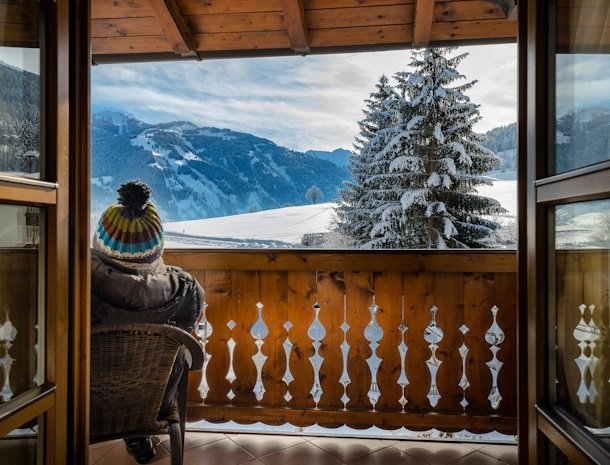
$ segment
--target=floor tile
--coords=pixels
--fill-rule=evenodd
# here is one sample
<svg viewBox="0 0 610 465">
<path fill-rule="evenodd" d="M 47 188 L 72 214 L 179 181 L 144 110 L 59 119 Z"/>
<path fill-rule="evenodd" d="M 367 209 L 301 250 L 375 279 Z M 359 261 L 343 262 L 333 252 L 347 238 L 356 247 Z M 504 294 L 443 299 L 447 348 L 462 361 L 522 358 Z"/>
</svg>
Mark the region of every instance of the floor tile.
<svg viewBox="0 0 610 465">
<path fill-rule="evenodd" d="M 96 461 L 100 460 L 105 456 L 112 450 L 118 446 L 123 444 L 123 440 L 115 440 L 111 441 L 108 441 L 94 444 L 90 446 L 90 453 Z"/>
<path fill-rule="evenodd" d="M 425 465 L 425 463 L 393 447 L 387 447 L 371 454 L 347 463 L 350 465 Z"/>
<path fill-rule="evenodd" d="M 392 446 L 402 441 L 398 440 L 392 439 L 382 439 L 382 442 L 387 445 L 390 446 Z"/>
<path fill-rule="evenodd" d="M 225 438 L 185 451 L 184 460 L 184 465 L 236 465 L 251 461 L 256 458 L 230 439 L 225 437 Z"/>
<path fill-rule="evenodd" d="M 185 437 L 185 441 L 184 448 L 185 452 L 191 449 L 198 447 L 217 441 L 222 440 L 227 438 L 223 433 L 194 432 L 187 432 Z M 170 450 L 170 440 L 168 434 L 162 439 L 161 444 L 165 449 Z"/>
<path fill-rule="evenodd" d="M 263 435 L 262 434 L 239 434 L 229 438 L 250 453 L 256 457 L 268 455 L 286 448 L 305 442 L 304 438 L 297 436 Z"/>
<path fill-rule="evenodd" d="M 137 463 L 127 452 L 122 440 L 121 439 L 120 443 L 109 452 L 96 462 L 96 465 L 137 465 Z M 169 453 L 162 447 L 156 447 L 156 455 L 150 463 L 150 464 L 161 465 L 165 460 L 169 458 Z"/>
<path fill-rule="evenodd" d="M 480 449 L 480 452 L 484 453 L 500 460 L 510 465 L 518 465 L 517 446 L 507 445 L 486 445 Z"/>
<path fill-rule="evenodd" d="M 325 438 L 314 438 L 311 443 L 340 459 L 342 462 L 348 462 L 370 454 L 378 450 L 389 446 L 382 441 L 377 439 L 336 438 Z"/>
<path fill-rule="evenodd" d="M 341 465 L 342 463 L 339 459 L 308 442 L 299 444 L 266 456 L 260 457 L 260 460 L 266 465 Z"/>
<path fill-rule="evenodd" d="M 422 441 L 402 441 L 392 446 L 430 465 L 445 465 L 455 461 L 469 454 L 473 453 L 473 449 L 459 443 Z"/>
<path fill-rule="evenodd" d="M 504 463 L 488 455 L 482 453 L 478 451 L 474 451 L 474 452 L 456 461 L 451 463 L 451 465 L 505 465 Z"/>
</svg>

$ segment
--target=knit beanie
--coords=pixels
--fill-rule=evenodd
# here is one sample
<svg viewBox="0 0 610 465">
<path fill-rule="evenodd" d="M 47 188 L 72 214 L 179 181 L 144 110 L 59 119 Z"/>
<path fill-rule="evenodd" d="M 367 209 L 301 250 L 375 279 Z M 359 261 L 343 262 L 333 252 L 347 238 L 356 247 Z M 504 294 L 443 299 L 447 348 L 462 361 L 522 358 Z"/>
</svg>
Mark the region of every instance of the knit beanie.
<svg viewBox="0 0 610 465">
<path fill-rule="evenodd" d="M 101 215 L 93 241 L 93 248 L 114 259 L 135 262 L 151 262 L 160 256 L 163 250 L 163 229 L 155 207 L 150 200 L 151 189 L 145 184 L 138 181 L 129 181 L 118 188 L 118 203 L 111 206 Z"/>
</svg>

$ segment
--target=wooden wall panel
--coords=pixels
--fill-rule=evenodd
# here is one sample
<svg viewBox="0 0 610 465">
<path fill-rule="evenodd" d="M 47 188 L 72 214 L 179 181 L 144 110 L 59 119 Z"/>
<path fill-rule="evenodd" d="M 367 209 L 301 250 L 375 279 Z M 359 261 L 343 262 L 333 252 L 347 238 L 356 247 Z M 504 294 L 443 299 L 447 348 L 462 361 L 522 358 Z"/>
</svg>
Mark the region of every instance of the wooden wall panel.
<svg viewBox="0 0 610 465">
<path fill-rule="evenodd" d="M 397 348 L 401 342 L 401 334 L 399 327 L 402 322 L 402 303 L 403 281 L 401 272 L 383 272 L 374 274 L 375 301 L 379 308 L 377 320 L 384 332 L 377 354 L 382 360 L 378 375 L 378 384 L 381 395 L 376 408 L 379 410 L 396 411 L 402 391 L 397 382 L 401 372 L 401 361 L 399 352 Z"/>
<path fill-rule="evenodd" d="M 152 17 L 156 14 L 147 0 L 114 0 L 110 1 L 106 0 L 91 0 L 92 18 L 97 19 L 120 18 Z"/>
<path fill-rule="evenodd" d="M 286 28 L 284 16 L 283 12 L 263 12 L 261 13 L 242 13 L 186 16 L 185 18 L 190 29 L 193 34 L 214 33 L 258 32 L 271 31 L 284 31 Z"/>
<path fill-rule="evenodd" d="M 183 15 L 198 15 L 207 14 L 212 15 L 216 14 L 237 13 L 283 12 L 283 7 L 282 0 L 267 0 L 263 1 L 241 0 L 228 0 L 216 1 L 206 0 L 202 1 L 182 0 L 176 0 Z"/>
<path fill-rule="evenodd" d="M 290 42 L 286 31 L 271 31 L 267 32 L 254 32 L 232 33 L 202 34 L 195 34 L 194 37 L 197 43 L 199 51 L 247 50 L 266 49 L 278 49 L 290 47 Z"/>
</svg>

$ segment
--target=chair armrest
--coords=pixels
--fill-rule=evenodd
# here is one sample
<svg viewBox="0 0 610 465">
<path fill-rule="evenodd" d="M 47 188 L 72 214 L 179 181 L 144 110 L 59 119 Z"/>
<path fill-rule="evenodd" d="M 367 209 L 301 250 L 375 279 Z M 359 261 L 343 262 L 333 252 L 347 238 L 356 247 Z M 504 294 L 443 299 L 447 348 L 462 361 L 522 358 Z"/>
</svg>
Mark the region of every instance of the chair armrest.
<svg viewBox="0 0 610 465">
<path fill-rule="evenodd" d="M 203 351 L 199 341 L 192 336 L 188 335 L 189 337 L 182 341 L 190 356 L 189 358 L 188 355 L 186 359 L 189 364 L 189 370 L 194 371 L 201 370 L 203 365 Z"/>
</svg>

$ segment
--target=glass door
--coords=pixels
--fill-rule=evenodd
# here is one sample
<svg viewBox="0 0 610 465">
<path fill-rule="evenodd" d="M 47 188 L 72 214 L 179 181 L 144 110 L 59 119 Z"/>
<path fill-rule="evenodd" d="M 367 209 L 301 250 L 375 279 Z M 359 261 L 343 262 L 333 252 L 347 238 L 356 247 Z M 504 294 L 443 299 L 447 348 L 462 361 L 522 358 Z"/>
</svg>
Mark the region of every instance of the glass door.
<svg viewBox="0 0 610 465">
<path fill-rule="evenodd" d="M 67 133 L 68 63 L 61 58 L 67 56 L 67 1 L 0 0 L 0 462 L 4 465 L 57 464 L 66 463 L 68 339 L 67 169 L 68 165 Z"/>
<path fill-rule="evenodd" d="M 610 4 L 607 0 L 558 0 L 549 2 L 537 2 L 529 7 L 528 40 L 536 47 L 528 63 L 537 79 L 528 81 L 534 92 L 528 137 L 535 141 L 529 148 L 532 201 L 527 207 L 531 219 L 528 257 L 530 274 L 540 286 L 530 291 L 530 320 L 536 327 L 529 344 L 529 354 L 537 363 L 536 387 L 530 394 L 530 408 L 534 413 L 530 427 L 536 430 L 529 459 L 538 463 L 609 463 L 610 458 L 610 289 Z"/>
</svg>

